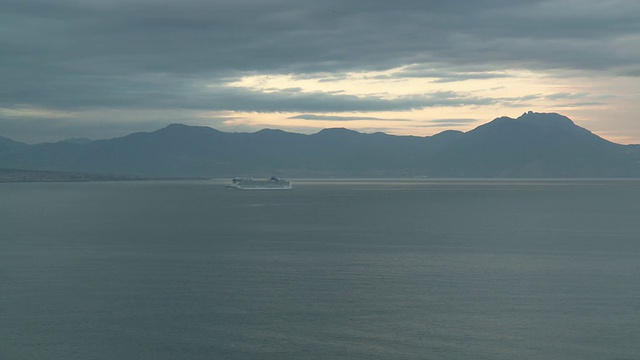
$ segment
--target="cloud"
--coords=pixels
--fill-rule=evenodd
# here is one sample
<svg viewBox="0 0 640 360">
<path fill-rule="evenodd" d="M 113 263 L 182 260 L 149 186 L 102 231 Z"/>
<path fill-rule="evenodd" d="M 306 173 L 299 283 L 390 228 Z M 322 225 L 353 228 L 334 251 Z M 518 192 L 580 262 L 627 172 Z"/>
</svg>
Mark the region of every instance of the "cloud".
<svg viewBox="0 0 640 360">
<path fill-rule="evenodd" d="M 382 0 L 215 0 L 99 0 L 3 0 L 0 22 L 0 108 L 31 107 L 63 112 L 93 109 L 219 111 L 327 113 L 332 112 L 401 111 L 439 107 L 498 105 L 508 107 L 525 105 L 527 99 L 478 97 L 431 88 L 426 92 L 391 99 L 374 95 L 361 97 L 339 93 L 307 92 L 295 88 L 268 92 L 225 86 L 234 80 L 255 74 L 286 74 L 297 80 L 323 73 L 326 82 L 345 80 L 345 73 L 405 69 L 391 77 L 430 77 L 444 87 L 468 80 L 509 79 L 508 69 L 526 69 L 569 74 L 614 76 L 639 76 L 640 49 L 640 2 L 628 0 L 471 0 L 449 1 L 400 0 L 393 2 Z"/>
<path fill-rule="evenodd" d="M 304 92 L 300 88 L 272 89 L 264 91 L 243 87 L 212 84 L 208 81 L 187 79 L 171 76 L 140 75 L 125 78 L 119 77 L 93 77 L 91 82 L 74 79 L 67 80 L 59 84 L 54 82 L 43 82 L 37 87 L 22 92 L 6 91 L 0 99 L 0 106 L 7 108 L 24 103 L 36 103 L 39 107 L 64 110 L 75 109 L 99 109 L 112 107 L 123 109 L 173 109 L 254 112 L 347 112 L 370 111 L 404 111 L 444 106 L 482 105 L 495 103 L 495 99 L 468 95 L 449 91 L 441 91 L 388 98 L 379 95 L 359 96 L 334 92 Z M 29 101 L 22 98 L 26 91 L 29 95 Z"/>
<path fill-rule="evenodd" d="M 355 116 L 344 116 L 326 115 L 304 114 L 288 117 L 288 119 L 296 119 L 313 120 L 336 121 L 358 121 L 362 120 L 379 121 L 406 122 L 411 120 L 405 119 L 388 119 L 375 117 Z"/>
<path fill-rule="evenodd" d="M 317 92 L 273 92 L 265 93 L 242 88 L 215 88 L 207 93 L 202 93 L 197 101 L 199 105 L 217 110 L 234 110 L 254 112 L 332 112 L 405 111 L 435 107 L 456 107 L 468 105 L 483 105 L 496 103 L 496 99 L 485 97 L 471 96 L 450 91 L 441 91 L 429 93 L 403 96 L 389 99 L 377 95 L 363 96 Z"/>
<path fill-rule="evenodd" d="M 544 96 L 545 99 L 552 100 L 560 100 L 575 99 L 579 99 L 589 97 L 589 94 L 584 92 L 580 93 L 576 93 L 558 92 L 560 93 L 555 93 L 549 94 Z"/>
<path fill-rule="evenodd" d="M 469 118 L 462 118 L 458 119 L 454 118 L 447 118 L 445 119 L 439 119 L 425 120 L 412 124 L 413 127 L 424 128 L 446 128 L 465 127 L 471 124 L 478 122 L 478 120 Z"/>
<path fill-rule="evenodd" d="M 475 119 L 471 119 L 467 118 L 463 119 L 456 119 L 452 118 L 450 119 L 441 119 L 429 120 L 426 122 L 437 124 L 465 124 L 477 122 L 477 120 Z"/>
<path fill-rule="evenodd" d="M 427 67 L 423 65 L 413 65 L 402 68 L 401 70 L 389 75 L 381 75 L 376 78 L 382 79 L 405 78 L 434 78 L 434 83 L 443 83 L 473 80 L 482 80 L 508 78 L 512 76 L 503 72 L 491 71 L 483 70 L 485 71 L 466 71 L 454 70 L 438 64 L 432 64 Z"/>
<path fill-rule="evenodd" d="M 388 69 L 414 63 L 483 64 L 489 68 L 533 65 L 540 68 L 612 69 L 622 65 L 634 65 L 637 59 L 614 49 L 622 45 L 615 41 L 639 33 L 637 15 L 640 4 L 633 1 L 558 0 L 552 1 L 469 0 L 456 2 L 408 0 L 393 3 L 384 1 L 237 0 L 133 1 L 108 0 L 79 2 L 70 0 L 8 0 L 3 3 L 3 48 L 9 49 L 1 64 L 27 76 L 26 68 L 40 73 L 48 68 L 68 74 L 102 74 L 161 73 L 222 76 L 232 73 L 253 71 L 283 73 Z M 32 59 L 26 64 L 18 60 L 26 54 Z"/>
</svg>

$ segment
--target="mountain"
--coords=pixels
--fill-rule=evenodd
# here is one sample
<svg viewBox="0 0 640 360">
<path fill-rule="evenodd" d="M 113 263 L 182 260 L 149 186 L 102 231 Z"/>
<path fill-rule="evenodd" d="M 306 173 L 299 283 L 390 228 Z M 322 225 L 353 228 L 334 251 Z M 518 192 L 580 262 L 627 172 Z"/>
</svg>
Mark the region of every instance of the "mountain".
<svg viewBox="0 0 640 360">
<path fill-rule="evenodd" d="M 640 174 L 638 166 L 639 154 L 633 147 L 616 144 L 603 139 L 583 128 L 576 125 L 568 118 L 557 114 L 544 114 L 528 112 L 516 119 L 502 117 L 465 133 L 462 139 L 448 147 L 440 159 L 431 166 L 440 176 L 459 177 L 471 176 L 476 177 L 634 177 Z"/>
<path fill-rule="evenodd" d="M 23 182 L 76 182 L 99 181 L 121 181 L 144 180 L 144 178 L 137 177 L 123 176 L 103 175 L 61 172 L 25 170 L 9 169 L 0 168 L 0 183 Z"/>
<path fill-rule="evenodd" d="M 86 138 L 70 138 L 68 139 L 63 140 L 60 142 L 68 143 L 81 144 L 81 145 L 90 143 L 93 140 Z"/>
<path fill-rule="evenodd" d="M 1 154 L 20 151 L 25 150 L 28 146 L 27 144 L 12 140 L 5 137 L 0 136 L 0 154 Z"/>
<path fill-rule="evenodd" d="M 0 137 L 0 166 L 5 168 L 145 176 L 180 177 L 201 176 L 218 177 L 275 175 L 297 177 L 321 177 L 332 176 L 355 177 L 397 177 L 414 176 L 449 177 L 640 177 L 640 146 L 615 144 L 601 138 L 561 115 L 528 112 L 516 119 L 501 117 L 467 132 L 447 131 L 430 137 L 396 136 L 381 133 L 365 134 L 342 128 L 326 129 L 311 135 L 291 133 L 280 130 L 266 129 L 253 133 L 226 133 L 207 127 L 173 124 L 153 132 L 132 134 L 114 139 L 90 141 L 72 141 L 27 145 Z"/>
</svg>

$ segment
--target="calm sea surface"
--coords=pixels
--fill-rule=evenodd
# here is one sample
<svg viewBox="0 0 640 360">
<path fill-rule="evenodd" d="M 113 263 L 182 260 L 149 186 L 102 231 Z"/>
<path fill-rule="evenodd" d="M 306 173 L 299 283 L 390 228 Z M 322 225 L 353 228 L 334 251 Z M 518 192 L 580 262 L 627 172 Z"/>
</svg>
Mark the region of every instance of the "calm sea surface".
<svg viewBox="0 0 640 360">
<path fill-rule="evenodd" d="M 136 182 L 0 184 L 0 359 L 524 359 L 640 359 L 640 181 L 448 181 L 442 180 L 314 181 L 296 181 L 293 192 L 228 192 L 221 182 Z"/>
</svg>

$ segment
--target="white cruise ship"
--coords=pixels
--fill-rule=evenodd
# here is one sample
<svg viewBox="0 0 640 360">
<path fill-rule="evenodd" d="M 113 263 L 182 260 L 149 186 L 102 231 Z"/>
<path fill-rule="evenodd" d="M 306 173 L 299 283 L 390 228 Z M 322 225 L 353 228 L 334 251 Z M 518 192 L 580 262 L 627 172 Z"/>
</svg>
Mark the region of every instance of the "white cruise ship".
<svg viewBox="0 0 640 360">
<path fill-rule="evenodd" d="M 274 176 L 268 179 L 240 178 L 235 178 L 232 180 L 232 184 L 227 186 L 229 188 L 244 190 L 291 190 L 293 187 L 291 181 L 283 179 Z"/>
</svg>

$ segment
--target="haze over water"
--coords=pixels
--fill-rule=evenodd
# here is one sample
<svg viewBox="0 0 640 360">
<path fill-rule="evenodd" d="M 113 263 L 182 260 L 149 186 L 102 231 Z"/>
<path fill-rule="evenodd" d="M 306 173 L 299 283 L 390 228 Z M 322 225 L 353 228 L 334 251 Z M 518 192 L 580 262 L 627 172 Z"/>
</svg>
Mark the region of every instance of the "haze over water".
<svg viewBox="0 0 640 360">
<path fill-rule="evenodd" d="M 547 180 L 348 180 L 314 181 L 294 181 L 294 191 L 276 192 L 227 191 L 221 182 L 137 182 L 0 184 L 0 359 L 270 359 L 635 359 L 640 353 L 640 257 L 640 181 Z"/>
</svg>

